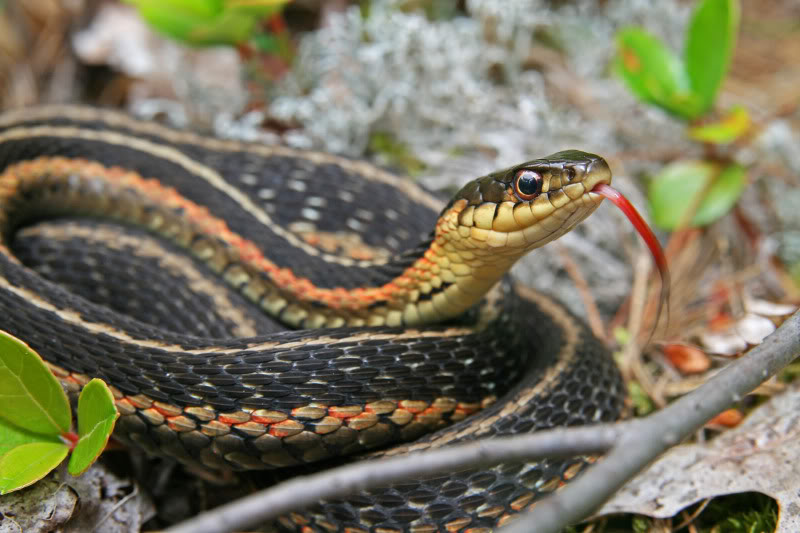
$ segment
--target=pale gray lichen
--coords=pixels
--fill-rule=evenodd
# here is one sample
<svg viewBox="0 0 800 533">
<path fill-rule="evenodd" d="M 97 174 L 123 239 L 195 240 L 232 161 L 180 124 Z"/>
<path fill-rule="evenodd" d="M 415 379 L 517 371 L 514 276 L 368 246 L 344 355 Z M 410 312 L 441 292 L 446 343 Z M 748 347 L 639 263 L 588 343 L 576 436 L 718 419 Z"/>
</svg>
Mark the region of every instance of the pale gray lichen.
<svg viewBox="0 0 800 533">
<path fill-rule="evenodd" d="M 390 131 L 432 170 L 431 175 L 451 174 L 457 176 L 464 167 L 480 172 L 568 146 L 618 151 L 620 147 L 613 123 L 606 118 L 643 115 L 652 137 L 664 132 L 671 142 L 679 131 L 663 114 L 645 112 L 615 79 L 608 78 L 609 63 L 614 51 L 613 33 L 622 25 L 643 22 L 670 41 L 678 41 L 683 30 L 687 9 L 672 2 L 659 2 L 655 7 L 641 0 L 612 1 L 603 9 L 579 3 L 554 10 L 541 0 L 471 0 L 466 3 L 471 16 L 431 22 L 421 13 L 404 13 L 394 9 L 392 1 L 373 1 L 369 17 L 364 19 L 357 7 L 331 17 L 327 26 L 303 39 L 293 73 L 277 89 L 269 113 L 288 122 L 300 123 L 306 139 L 294 138 L 304 145 L 352 155 L 362 155 L 374 131 Z M 579 90 L 605 109 L 604 117 L 592 117 L 553 101 L 540 71 L 523 68 L 537 33 L 545 29 L 565 50 Z M 492 67 L 499 66 L 505 75 L 503 84 L 491 80 Z"/>
<path fill-rule="evenodd" d="M 791 174 L 787 176 L 768 176 L 762 183 L 764 191 L 768 194 L 768 202 L 772 209 L 765 209 L 760 195 L 744 195 L 741 204 L 752 221 L 757 221 L 760 228 L 764 229 L 767 237 L 775 242 L 775 252 L 783 263 L 797 270 L 800 261 L 800 190 L 798 186 L 797 177 L 800 173 L 800 134 L 787 120 L 779 119 L 769 123 L 757 138 L 752 148 L 754 162 L 771 161 L 774 166 L 786 168 Z"/>
<path fill-rule="evenodd" d="M 430 21 L 421 13 L 400 13 L 392 1 L 373 1 L 366 20 L 357 8 L 330 17 L 326 26 L 303 39 L 292 74 L 277 88 L 269 110 L 274 117 L 303 126 L 291 140 L 292 144 L 359 156 L 364 153 L 374 132 L 389 132 L 426 166 L 419 181 L 436 190 L 444 190 L 493 170 L 570 147 L 605 154 L 686 144 L 681 126 L 662 113 L 640 105 L 610 73 L 610 62 L 615 50 L 614 33 L 625 25 L 642 24 L 674 46 L 682 41 L 689 8 L 673 1 L 611 0 L 602 8 L 581 1 L 554 9 L 544 0 L 469 0 L 466 4 L 469 16 Z M 593 284 L 601 289 L 597 299 L 609 310 L 629 286 L 630 265 L 605 243 L 619 241 L 619 215 L 607 213 L 583 225 L 582 233 L 570 234 L 561 241 L 581 263 L 588 262 Z M 538 35 L 545 34 L 565 55 L 570 88 L 588 104 L 588 111 L 565 104 L 559 88 L 549 84 L 542 72 L 525 66 Z M 558 283 L 560 260 L 551 254 L 534 254 L 517 273 L 523 280 L 547 287 L 568 287 L 562 297 L 580 308 L 579 298 L 568 283 Z M 623 176 L 616 184 L 639 205 L 644 205 L 639 189 Z M 635 155 L 626 162 L 628 173 L 640 172 Z M 502 80 L 492 78 L 499 69 Z"/>
</svg>

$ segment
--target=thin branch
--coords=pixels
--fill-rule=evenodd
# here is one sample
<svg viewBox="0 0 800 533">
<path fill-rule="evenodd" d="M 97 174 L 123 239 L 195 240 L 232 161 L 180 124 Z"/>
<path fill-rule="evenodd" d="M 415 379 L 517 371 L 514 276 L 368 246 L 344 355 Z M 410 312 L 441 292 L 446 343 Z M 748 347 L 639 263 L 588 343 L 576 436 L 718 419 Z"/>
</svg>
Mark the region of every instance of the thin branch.
<svg viewBox="0 0 800 533">
<path fill-rule="evenodd" d="M 712 500 L 712 498 L 705 498 L 701 503 L 690 515 L 684 510 L 682 514 L 686 517 L 683 522 L 676 526 L 671 529 L 674 531 L 679 531 L 684 528 L 692 524 L 700 515 L 705 509 Z"/>
<path fill-rule="evenodd" d="M 102 518 L 95 523 L 93 529 L 92 527 L 91 533 L 96 532 L 104 523 L 107 519 L 111 517 L 114 513 L 125 505 L 126 505 L 128 501 L 135 497 L 139 497 L 139 488 L 138 484 L 134 484 L 133 489 L 130 493 L 117 502 Z"/>
<path fill-rule="evenodd" d="M 553 246 L 557 252 L 565 270 L 572 280 L 581 298 L 586 312 L 587 322 L 593 334 L 600 339 L 607 339 L 607 334 L 606 329 L 595 300 L 590 289 L 587 281 L 577 264 L 566 247 L 560 241 L 556 241 Z"/>
<path fill-rule="evenodd" d="M 357 491 L 384 486 L 390 483 L 419 478 L 430 474 L 468 468 L 490 466 L 505 462 L 520 462 L 552 457 L 570 457 L 578 455 L 605 453 L 614 445 L 629 422 L 570 428 L 560 428 L 524 435 L 477 441 L 430 451 L 390 458 L 364 461 L 328 470 L 307 476 L 300 476 L 215 509 L 203 513 L 168 529 L 163 533 L 221 533 L 243 529 L 319 502 L 325 499 L 340 498 Z"/>
<path fill-rule="evenodd" d="M 550 497 L 539 502 L 534 509 L 502 529 L 502 533 L 526 533 L 532 531 L 539 533 L 557 533 L 568 525 L 586 518 L 625 483 L 659 455 L 685 438 L 714 416 L 743 397 L 800 355 L 800 312 L 796 312 L 760 344 L 739 360 L 731 363 L 702 386 L 677 400 L 657 413 L 630 423 L 610 452 L 583 475 Z"/>
<path fill-rule="evenodd" d="M 634 269 L 633 286 L 631 291 L 628 330 L 631 339 L 624 347 L 620 361 L 621 370 L 626 380 L 633 379 L 639 383 L 647 394 L 659 408 L 665 407 L 666 402 L 662 395 L 656 391 L 651 375 L 646 371 L 642 358 L 642 348 L 639 340 L 644 322 L 643 318 L 645 313 L 648 288 L 647 279 L 651 270 L 651 258 L 643 249 L 637 256 L 634 262 Z M 658 325 L 656 320 L 651 327 L 650 337 L 655 333 L 655 329 Z"/>
</svg>

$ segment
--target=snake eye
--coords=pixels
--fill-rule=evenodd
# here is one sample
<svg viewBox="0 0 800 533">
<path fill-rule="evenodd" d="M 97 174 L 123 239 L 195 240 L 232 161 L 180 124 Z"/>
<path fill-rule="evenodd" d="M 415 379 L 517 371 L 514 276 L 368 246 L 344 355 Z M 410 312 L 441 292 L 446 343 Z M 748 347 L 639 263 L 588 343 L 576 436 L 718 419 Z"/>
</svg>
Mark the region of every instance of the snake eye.
<svg viewBox="0 0 800 533">
<path fill-rule="evenodd" d="M 525 169 L 517 172 L 514 182 L 514 189 L 519 198 L 526 201 L 531 200 L 537 196 L 541 192 L 543 179 L 542 179 L 541 175 L 534 171 Z"/>
</svg>

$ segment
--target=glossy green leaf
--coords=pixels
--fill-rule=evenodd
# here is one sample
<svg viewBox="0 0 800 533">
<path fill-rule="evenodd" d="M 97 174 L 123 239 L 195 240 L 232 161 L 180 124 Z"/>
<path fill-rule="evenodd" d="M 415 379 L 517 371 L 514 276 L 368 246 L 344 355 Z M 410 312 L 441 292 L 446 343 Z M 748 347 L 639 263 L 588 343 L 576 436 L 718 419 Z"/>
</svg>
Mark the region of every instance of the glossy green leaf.
<svg viewBox="0 0 800 533">
<path fill-rule="evenodd" d="M 138 6 L 141 15 L 151 26 L 163 34 L 191 45 L 224 45 L 236 43 L 246 40 L 253 28 L 256 21 L 252 16 L 223 13 L 210 18 L 189 15 L 183 12 L 165 9 L 158 2 L 150 0 L 140 1 Z"/>
<path fill-rule="evenodd" d="M 282 48 L 282 44 L 277 36 L 269 33 L 261 33 L 253 36 L 252 44 L 261 52 L 275 54 L 279 53 Z"/>
<path fill-rule="evenodd" d="M 713 105 L 716 94 L 726 74 L 735 46 L 740 17 L 739 0 L 702 0 L 694 12 L 687 35 L 686 56 L 687 73 L 692 91 L 699 96 L 702 112 L 709 110 Z"/>
<path fill-rule="evenodd" d="M 150 0 L 124 0 L 128 3 L 140 7 L 149 7 L 160 6 L 161 11 L 173 13 L 177 16 L 183 16 L 189 18 L 202 18 L 207 20 L 219 15 L 224 10 L 225 4 L 224 0 L 160 0 L 157 2 Z"/>
<path fill-rule="evenodd" d="M 154 28 L 162 33 L 191 45 L 203 46 L 208 45 L 233 45 L 248 40 L 256 24 L 261 18 L 280 11 L 287 0 L 204 0 L 195 2 L 191 0 L 126 0 L 137 7 L 142 17 Z"/>
<path fill-rule="evenodd" d="M 62 388 L 40 357 L 22 341 L 5 332 L 0 331 L 0 416 L 18 427 L 30 432 L 45 435 L 57 436 L 70 431 L 71 413 L 67 397 Z"/>
<path fill-rule="evenodd" d="M 0 495 L 29 486 L 42 478 L 62 462 L 68 452 L 69 448 L 66 444 L 54 442 L 33 442 L 35 443 L 24 444 L 16 447 L 0 457 Z"/>
<path fill-rule="evenodd" d="M 617 35 L 618 52 L 615 61 L 615 70 L 637 97 L 644 102 L 656 105 L 669 112 L 685 118 L 695 118 L 699 113 L 698 98 L 691 92 L 684 68 L 680 60 L 655 37 L 639 28 L 631 27 L 620 31 Z"/>
<path fill-rule="evenodd" d="M 119 415 L 114 403 L 113 395 L 105 383 L 99 379 L 93 379 L 82 390 L 78 402 L 78 431 L 79 439 L 71 455 L 68 470 L 73 475 L 78 475 L 87 469 L 96 459 L 105 447 Z"/>
<path fill-rule="evenodd" d="M 58 437 L 42 435 L 31 433 L 11 424 L 0 417 L 0 457 L 17 446 L 34 442 L 44 442 L 61 443 L 62 441 Z"/>
<path fill-rule="evenodd" d="M 280 12 L 291 0 L 226 0 L 225 5 L 227 10 L 234 10 L 243 13 L 264 17 Z"/>
<path fill-rule="evenodd" d="M 701 226 L 709 224 L 722 216 L 730 210 L 739 198 L 746 184 L 746 169 L 738 164 L 733 164 L 723 169 L 712 163 L 700 161 L 683 161 L 665 167 L 662 172 L 651 181 L 648 191 L 648 197 L 654 224 L 666 230 L 675 230 L 683 220 L 686 212 L 694 203 L 695 196 L 703 192 L 709 180 L 714 179 L 714 183 L 707 190 L 691 221 L 689 226 Z"/>
<path fill-rule="evenodd" d="M 746 109 L 740 106 L 735 106 L 719 121 L 690 128 L 688 132 L 689 136 L 697 141 L 719 144 L 726 144 L 735 141 L 749 131 L 751 126 L 750 116 Z"/>
</svg>

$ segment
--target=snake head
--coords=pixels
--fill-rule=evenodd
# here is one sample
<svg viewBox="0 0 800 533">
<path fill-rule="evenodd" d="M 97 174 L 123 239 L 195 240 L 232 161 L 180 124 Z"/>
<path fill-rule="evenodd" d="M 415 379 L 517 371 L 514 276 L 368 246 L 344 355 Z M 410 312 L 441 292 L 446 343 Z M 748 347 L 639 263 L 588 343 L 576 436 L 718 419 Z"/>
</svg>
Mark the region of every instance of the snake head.
<svg viewBox="0 0 800 533">
<path fill-rule="evenodd" d="M 494 253 L 515 260 L 527 252 L 559 237 L 570 230 L 598 207 L 604 197 L 591 191 L 599 184 L 610 184 L 611 172 L 605 160 L 599 156 L 575 150 L 567 150 L 489 174 L 470 182 L 457 193 L 443 213 L 442 220 L 449 220 L 447 227 L 440 228 L 443 237 L 461 249 L 492 248 Z"/>
</svg>

